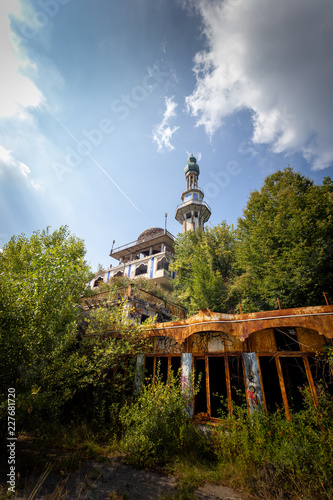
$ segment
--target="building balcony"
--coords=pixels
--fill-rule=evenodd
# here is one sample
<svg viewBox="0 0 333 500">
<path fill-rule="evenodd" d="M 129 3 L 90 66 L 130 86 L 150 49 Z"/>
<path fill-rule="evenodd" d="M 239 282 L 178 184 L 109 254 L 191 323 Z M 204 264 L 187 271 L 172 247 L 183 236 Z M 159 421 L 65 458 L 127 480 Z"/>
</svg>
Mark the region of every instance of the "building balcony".
<svg viewBox="0 0 333 500">
<path fill-rule="evenodd" d="M 207 203 L 202 201 L 189 200 L 177 206 L 176 213 L 175 217 L 178 222 L 182 223 L 186 218 L 186 214 L 189 213 L 191 208 L 193 207 L 193 210 L 199 212 L 204 222 L 207 222 L 211 214 L 211 210 Z"/>
</svg>

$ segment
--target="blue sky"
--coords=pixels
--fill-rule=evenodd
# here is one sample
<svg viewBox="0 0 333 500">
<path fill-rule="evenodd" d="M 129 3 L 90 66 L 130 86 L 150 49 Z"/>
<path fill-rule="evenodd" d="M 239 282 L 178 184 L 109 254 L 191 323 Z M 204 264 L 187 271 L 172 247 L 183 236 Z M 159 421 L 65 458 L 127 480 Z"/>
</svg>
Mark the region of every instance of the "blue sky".
<svg viewBox="0 0 333 500">
<path fill-rule="evenodd" d="M 184 169 L 189 153 L 194 152 L 201 169 L 199 183 L 212 210 L 210 222 L 214 225 L 224 220 L 233 225 L 241 215 L 251 190 L 259 189 L 268 174 L 289 165 L 320 183 L 325 176 L 332 176 L 333 156 L 332 124 L 333 108 L 332 90 L 333 86 L 333 3 L 329 0 L 174 0 L 121 0 L 2 0 L 0 8 L 0 54 L 2 66 L 0 101 L 0 248 L 13 235 L 66 224 L 72 232 L 85 240 L 88 260 L 95 270 L 99 262 L 107 268 L 112 262 L 109 253 L 113 239 L 116 247 L 132 241 L 147 227 L 164 226 L 164 213 L 168 212 L 168 230 L 175 235 L 182 229 L 173 217 L 185 184 Z"/>
</svg>

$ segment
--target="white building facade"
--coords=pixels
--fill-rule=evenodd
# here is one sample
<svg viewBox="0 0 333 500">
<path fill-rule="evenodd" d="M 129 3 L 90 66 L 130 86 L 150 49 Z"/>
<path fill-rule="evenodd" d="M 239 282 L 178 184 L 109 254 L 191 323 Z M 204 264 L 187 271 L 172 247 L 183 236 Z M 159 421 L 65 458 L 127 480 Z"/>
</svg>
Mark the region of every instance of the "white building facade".
<svg viewBox="0 0 333 500">
<path fill-rule="evenodd" d="M 112 248 L 110 252 L 110 256 L 117 260 L 118 264 L 98 273 L 90 283 L 91 288 L 95 288 L 102 283 L 106 283 L 113 277 L 127 277 L 131 279 L 135 279 L 141 277 L 151 280 L 160 286 L 165 289 L 171 289 L 170 282 L 175 274 L 168 269 L 172 261 L 174 252 L 174 236 L 165 229 L 154 227 L 146 230 L 140 234 L 137 240 L 128 244 L 116 248 Z"/>
</svg>

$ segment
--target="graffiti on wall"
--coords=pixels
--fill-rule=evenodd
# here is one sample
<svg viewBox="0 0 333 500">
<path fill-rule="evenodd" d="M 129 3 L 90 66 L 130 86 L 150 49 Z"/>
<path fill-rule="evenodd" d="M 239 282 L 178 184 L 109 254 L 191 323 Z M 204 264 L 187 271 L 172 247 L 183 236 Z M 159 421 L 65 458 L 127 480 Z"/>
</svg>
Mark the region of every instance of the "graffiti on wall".
<svg viewBox="0 0 333 500">
<path fill-rule="evenodd" d="M 234 341 L 231 335 L 223 332 L 200 332 L 202 333 L 195 334 L 193 339 L 191 343 L 191 348 L 198 352 L 208 352 L 208 343 L 213 340 L 220 343 L 221 350 L 226 347 L 230 348 L 234 346 Z"/>
<path fill-rule="evenodd" d="M 257 391 L 255 374 L 252 368 L 252 366 L 249 370 L 248 381 L 249 381 L 248 392 L 248 396 L 250 404 L 254 406 L 258 406 L 259 403 L 258 398 Z"/>
<path fill-rule="evenodd" d="M 171 354 L 169 353 L 177 354 L 181 354 L 182 352 L 182 345 L 178 343 L 177 342 L 176 340 L 170 337 L 159 337 L 155 339 L 154 352 L 157 354 Z"/>
<path fill-rule="evenodd" d="M 261 407 L 263 400 L 260 382 L 257 360 L 255 353 L 244 353 L 243 356 L 246 375 L 247 389 L 248 400 L 251 412 Z"/>
</svg>

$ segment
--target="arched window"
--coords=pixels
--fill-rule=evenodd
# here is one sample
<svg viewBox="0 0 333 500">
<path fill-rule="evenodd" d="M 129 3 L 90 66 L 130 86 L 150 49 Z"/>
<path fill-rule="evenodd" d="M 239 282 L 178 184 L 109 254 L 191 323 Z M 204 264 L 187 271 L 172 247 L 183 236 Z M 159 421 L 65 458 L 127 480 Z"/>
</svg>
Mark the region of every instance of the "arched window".
<svg viewBox="0 0 333 500">
<path fill-rule="evenodd" d="M 121 271 L 119 270 L 114 276 L 114 277 L 118 277 L 123 276 L 123 271 Z"/>
<path fill-rule="evenodd" d="M 135 276 L 140 276 L 138 275 L 146 274 L 147 272 L 148 266 L 144 264 L 142 264 L 138 266 L 135 271 Z"/>
<path fill-rule="evenodd" d="M 104 282 L 103 278 L 101 277 L 100 277 L 96 279 L 94 283 L 94 287 L 97 287 Z"/>
<path fill-rule="evenodd" d="M 165 257 L 162 258 L 162 259 L 158 261 L 157 266 L 157 270 L 161 270 L 162 269 L 168 270 L 169 268 L 169 263 Z"/>
</svg>

